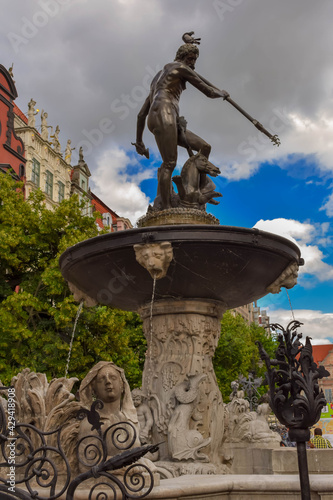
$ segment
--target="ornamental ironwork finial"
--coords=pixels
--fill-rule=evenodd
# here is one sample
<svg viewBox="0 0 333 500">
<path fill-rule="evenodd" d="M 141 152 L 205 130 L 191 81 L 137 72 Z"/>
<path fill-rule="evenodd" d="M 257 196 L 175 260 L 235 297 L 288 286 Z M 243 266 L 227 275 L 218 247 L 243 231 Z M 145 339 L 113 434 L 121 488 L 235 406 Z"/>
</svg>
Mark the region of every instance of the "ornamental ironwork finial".
<svg viewBox="0 0 333 500">
<path fill-rule="evenodd" d="M 319 366 L 314 362 L 311 341 L 311 337 L 306 337 L 305 345 L 301 344 L 302 333 L 297 333 L 297 329 L 303 324 L 293 319 L 285 329 L 279 324 L 270 324 L 271 329 L 278 332 L 278 347 L 275 354 L 275 358 L 271 359 L 260 342 L 257 342 L 261 359 L 265 362 L 267 369 L 266 377 L 269 385 L 269 391 L 270 405 L 274 413 L 280 422 L 288 428 L 289 438 L 297 444 L 297 450 L 302 500 L 311 500 L 306 449 L 306 444 L 310 439 L 310 429 L 320 418 L 322 408 L 327 404 L 323 391 L 319 386 L 318 380 L 331 374 L 323 366 Z"/>
</svg>

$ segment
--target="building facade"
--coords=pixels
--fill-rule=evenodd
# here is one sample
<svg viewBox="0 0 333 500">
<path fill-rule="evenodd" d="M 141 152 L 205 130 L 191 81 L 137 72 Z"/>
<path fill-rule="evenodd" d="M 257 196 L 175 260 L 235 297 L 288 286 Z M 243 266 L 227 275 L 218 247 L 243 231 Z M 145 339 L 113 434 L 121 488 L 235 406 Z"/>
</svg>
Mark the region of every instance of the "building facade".
<svg viewBox="0 0 333 500">
<path fill-rule="evenodd" d="M 94 209 L 92 203 L 92 196 L 91 191 L 89 185 L 89 178 L 91 177 L 91 173 L 88 166 L 83 157 L 83 153 L 82 148 L 80 148 L 79 155 L 79 159 L 78 164 L 72 167 L 71 174 L 71 188 L 70 193 L 71 195 L 76 194 L 83 205 L 82 210 L 83 215 L 91 217 Z"/>
<path fill-rule="evenodd" d="M 24 141 L 17 135 L 14 126 L 15 113 L 14 112 L 15 105 L 14 101 L 18 96 L 15 84 L 9 71 L 4 66 L 0 65 L 0 171 L 4 173 L 10 172 L 16 179 L 20 179 L 24 181 L 26 164 Z"/>
<path fill-rule="evenodd" d="M 91 199 L 93 210 L 97 211 L 101 214 L 101 218 L 97 219 L 97 223 L 101 229 L 105 229 L 110 232 L 114 232 L 121 231 L 129 229 L 133 227 L 129 219 L 124 218 L 119 216 L 111 209 L 99 198 L 95 194 L 91 192 Z"/>
<path fill-rule="evenodd" d="M 254 323 L 259 326 L 261 326 L 266 329 L 269 334 L 269 327 L 270 319 L 266 311 L 261 309 L 257 304 L 257 302 L 254 302 L 238 307 L 233 310 L 233 314 L 240 314 L 243 318 L 248 324 Z"/>
<path fill-rule="evenodd" d="M 35 115 L 39 113 L 34 108 L 35 103 L 32 98 L 29 105 L 28 118 L 16 105 L 14 109 L 15 116 L 14 123 L 16 133 L 21 139 L 25 147 L 26 168 L 25 177 L 25 191 L 27 198 L 31 191 L 37 189 L 41 189 L 45 195 L 45 201 L 47 208 L 52 209 L 64 199 L 70 198 L 71 190 L 71 167 L 64 159 L 61 153 L 61 147 L 58 139 L 59 129 L 57 126 L 53 135 L 53 127 L 47 125 L 47 115 L 43 110 L 41 114 L 41 134 L 37 129 Z M 52 131 L 49 138 L 49 127 Z"/>
<path fill-rule="evenodd" d="M 333 403 L 333 344 L 326 344 L 322 345 L 312 345 L 314 363 L 315 362 L 318 366 L 323 365 L 330 374 L 330 376 L 324 378 L 319 380 L 319 387 L 323 390 L 326 399 L 328 403 Z"/>
<path fill-rule="evenodd" d="M 27 115 L 14 102 L 18 95 L 12 75 L 4 66 L 0 65 L 0 171 L 9 172 L 17 179 L 23 180 L 25 196 L 28 197 L 31 191 L 39 189 L 45 194 L 45 203 L 47 208 L 52 210 L 56 206 L 64 199 L 76 194 L 83 206 L 82 213 L 86 216 L 92 216 L 94 211 L 98 210 L 103 216 L 97 223 L 102 228 L 106 228 L 111 232 L 129 229 L 133 227 L 129 219 L 121 217 L 90 191 L 89 182 L 91 174 L 88 166 L 83 157 L 82 147 L 79 152 L 79 161 L 75 166 L 71 165 L 72 150 L 71 141 L 67 140 L 66 148 L 62 148 L 59 139 L 60 127 L 48 124 L 48 114 L 43 110 L 37 109 L 34 99 L 29 101 Z"/>
</svg>

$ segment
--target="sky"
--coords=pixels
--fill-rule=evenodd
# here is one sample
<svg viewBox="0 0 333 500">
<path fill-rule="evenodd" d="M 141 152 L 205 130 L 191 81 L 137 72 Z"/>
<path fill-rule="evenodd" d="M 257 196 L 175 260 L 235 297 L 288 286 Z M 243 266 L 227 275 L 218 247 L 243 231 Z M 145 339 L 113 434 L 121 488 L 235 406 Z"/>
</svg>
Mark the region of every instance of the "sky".
<svg viewBox="0 0 333 500">
<path fill-rule="evenodd" d="M 54 127 L 59 124 L 62 152 L 70 138 L 73 146 L 72 164 L 77 163 L 80 145 L 92 174 L 91 190 L 121 216 L 128 217 L 134 225 L 156 195 L 156 173 L 161 160 L 152 135 L 146 128 L 143 139 L 150 152 L 150 160 L 137 155 L 131 143 L 135 141 L 137 115 L 148 93 L 151 79 L 167 62 L 172 62 L 185 32 L 192 31 L 201 39 L 196 71 L 216 86 L 229 92 L 231 98 L 281 140 L 280 147 L 274 145 L 226 101 L 209 99 L 189 84 L 180 101 L 180 114 L 186 117 L 188 127 L 212 145 L 210 160 L 221 169 L 221 175 L 213 181 L 223 196 L 218 206 L 207 209 L 226 226 L 254 227 L 287 237 L 299 246 L 305 262 L 299 273 L 298 284 L 290 290 L 264 297 L 258 303 L 270 315 L 270 320 L 286 326 L 294 318 L 303 323 L 301 331 L 312 338 L 313 344 L 333 342 L 333 94 L 332 32 L 333 3 L 329 0 L 146 0 L 1 0 L 0 63 L 8 68 L 12 66 L 18 94 L 17 104 L 26 114 L 31 97 L 48 115 L 48 124 Z M 186 150 L 179 150 L 176 174 L 186 160 Z M 36 127 L 40 127 L 40 112 L 36 119 Z"/>
</svg>

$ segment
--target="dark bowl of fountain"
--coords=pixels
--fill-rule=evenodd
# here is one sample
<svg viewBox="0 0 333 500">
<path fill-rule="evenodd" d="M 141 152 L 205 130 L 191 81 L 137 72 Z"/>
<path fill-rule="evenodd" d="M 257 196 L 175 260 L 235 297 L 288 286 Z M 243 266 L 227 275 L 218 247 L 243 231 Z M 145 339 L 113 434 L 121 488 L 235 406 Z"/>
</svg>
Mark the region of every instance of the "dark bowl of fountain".
<svg viewBox="0 0 333 500">
<path fill-rule="evenodd" d="M 249 303 L 262 297 L 270 292 L 277 293 L 281 287 L 291 288 L 296 282 L 298 266 L 302 264 L 299 248 L 292 242 L 280 236 L 256 229 L 211 225 L 192 225 L 171 225 L 140 228 L 102 235 L 82 242 L 65 250 L 60 259 L 60 265 L 63 276 L 69 282 L 71 287 L 84 297 L 89 297 L 99 303 L 126 310 L 135 311 L 151 301 L 154 273 L 149 274 L 146 268 L 138 262 L 135 248 L 149 246 L 169 242 L 172 249 L 172 257 L 164 277 L 156 280 L 155 300 L 210 300 L 219 302 L 228 309 Z M 163 255 L 159 254 L 156 258 L 163 259 Z"/>
</svg>

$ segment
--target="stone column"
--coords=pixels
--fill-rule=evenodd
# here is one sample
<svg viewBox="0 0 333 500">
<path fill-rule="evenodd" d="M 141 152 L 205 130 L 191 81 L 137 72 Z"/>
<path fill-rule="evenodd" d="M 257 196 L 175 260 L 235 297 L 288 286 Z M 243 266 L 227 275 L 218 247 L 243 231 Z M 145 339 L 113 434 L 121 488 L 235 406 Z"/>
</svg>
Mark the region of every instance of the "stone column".
<svg viewBox="0 0 333 500">
<path fill-rule="evenodd" d="M 143 326 L 148 345 L 143 376 L 143 391 L 147 395 L 154 417 L 153 442 L 164 442 L 160 447 L 160 460 L 173 460 L 175 455 L 170 448 L 170 431 L 174 430 L 173 435 L 179 452 L 180 442 L 184 436 L 184 454 L 180 450 L 177 460 L 199 460 L 219 466 L 221 462 L 221 445 L 224 427 L 223 422 L 224 413 L 222 396 L 218 387 L 212 364 L 212 360 L 220 334 L 220 320 L 225 310 L 223 303 L 206 300 L 175 300 L 159 300 L 152 305 L 146 305 L 139 312 L 143 320 Z M 197 386 L 197 396 L 190 410 L 185 400 L 177 399 L 177 387 L 186 386 L 189 380 L 200 380 Z M 196 445 L 201 443 L 208 442 L 200 454 L 192 453 Z M 174 424 L 176 407 L 182 423 L 177 422 L 177 429 L 170 429 Z M 180 405 L 184 411 L 179 411 Z"/>
</svg>

